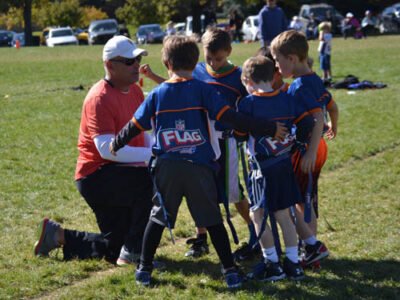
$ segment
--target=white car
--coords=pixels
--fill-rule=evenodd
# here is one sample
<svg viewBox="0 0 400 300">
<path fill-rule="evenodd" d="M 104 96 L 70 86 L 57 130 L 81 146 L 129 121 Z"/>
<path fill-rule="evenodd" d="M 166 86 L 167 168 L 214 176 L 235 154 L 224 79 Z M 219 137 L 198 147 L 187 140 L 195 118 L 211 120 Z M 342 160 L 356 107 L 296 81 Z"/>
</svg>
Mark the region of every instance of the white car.
<svg viewBox="0 0 400 300">
<path fill-rule="evenodd" d="M 260 39 L 259 24 L 257 15 L 252 15 L 254 16 L 248 16 L 245 20 L 242 26 L 243 38 L 245 40 L 251 41 L 255 41 Z"/>
<path fill-rule="evenodd" d="M 50 47 L 65 45 L 77 45 L 79 44 L 78 40 L 70 27 L 63 27 L 61 28 L 54 28 L 50 29 L 49 33 L 46 40 L 46 44 L 49 48 Z"/>
</svg>

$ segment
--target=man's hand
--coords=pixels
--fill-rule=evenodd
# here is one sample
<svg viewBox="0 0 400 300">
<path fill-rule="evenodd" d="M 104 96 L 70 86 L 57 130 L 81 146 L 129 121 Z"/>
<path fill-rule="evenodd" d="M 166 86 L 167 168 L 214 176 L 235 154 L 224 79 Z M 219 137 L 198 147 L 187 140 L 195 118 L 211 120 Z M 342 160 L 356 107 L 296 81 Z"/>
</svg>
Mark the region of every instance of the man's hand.
<svg viewBox="0 0 400 300">
<path fill-rule="evenodd" d="M 113 144 L 113 142 L 110 142 L 109 146 L 109 150 L 112 155 L 115 156 L 116 156 L 116 151 L 114 151 Z"/>
<path fill-rule="evenodd" d="M 288 130 L 284 123 L 278 122 L 276 124 L 276 131 L 274 137 L 275 139 L 283 141 L 286 137 L 288 134 Z"/>
<path fill-rule="evenodd" d="M 306 174 L 313 171 L 315 167 L 316 159 L 316 154 L 315 154 L 310 151 L 306 151 L 306 152 L 302 158 L 301 161 L 301 170 Z"/>
</svg>

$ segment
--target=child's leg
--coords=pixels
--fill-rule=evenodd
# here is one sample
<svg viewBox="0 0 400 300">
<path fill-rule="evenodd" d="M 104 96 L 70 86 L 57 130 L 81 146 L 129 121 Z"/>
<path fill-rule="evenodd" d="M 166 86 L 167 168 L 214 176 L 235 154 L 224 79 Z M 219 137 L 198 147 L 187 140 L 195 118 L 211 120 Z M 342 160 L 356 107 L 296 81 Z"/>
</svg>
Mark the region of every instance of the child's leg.
<svg viewBox="0 0 400 300">
<path fill-rule="evenodd" d="M 296 228 L 291 217 L 290 213 L 289 208 L 285 208 L 287 209 L 279 210 L 274 213 L 277 221 L 281 228 L 284 240 L 285 246 L 286 257 L 294 263 L 298 263 L 298 258 L 297 237 Z"/>
<path fill-rule="evenodd" d="M 306 239 L 312 235 L 315 236 L 317 235 L 317 220 L 315 212 L 313 207 L 312 206 L 311 213 L 311 222 L 307 224 L 304 220 L 304 204 L 302 203 L 298 203 L 300 204 L 296 204 L 296 212 L 295 210 L 296 218 L 296 228 L 297 232 L 301 239 L 305 240 Z"/>
<path fill-rule="evenodd" d="M 231 249 L 228 235 L 223 223 L 219 223 L 219 224 L 207 227 L 207 231 L 208 231 L 210 235 L 211 241 L 224 268 L 224 269 L 228 269 L 234 267 L 235 265 L 234 263 Z"/>
<path fill-rule="evenodd" d="M 267 260 L 274 262 L 278 262 L 279 260 L 275 246 L 273 237 L 272 232 L 268 224 L 266 224 L 265 229 L 261 237 L 259 242 L 262 249 L 263 255 L 263 257 Z M 264 209 L 260 208 L 255 211 L 251 211 L 250 215 L 253 221 L 257 235 L 259 235 L 260 231 L 261 231 L 263 218 L 264 214 Z"/>
<path fill-rule="evenodd" d="M 148 267 L 152 270 L 154 256 L 157 248 L 160 242 L 164 228 L 164 226 L 158 224 L 151 220 L 149 220 L 145 230 L 143 241 L 142 250 L 140 260 L 140 265 L 143 267 Z"/>
</svg>

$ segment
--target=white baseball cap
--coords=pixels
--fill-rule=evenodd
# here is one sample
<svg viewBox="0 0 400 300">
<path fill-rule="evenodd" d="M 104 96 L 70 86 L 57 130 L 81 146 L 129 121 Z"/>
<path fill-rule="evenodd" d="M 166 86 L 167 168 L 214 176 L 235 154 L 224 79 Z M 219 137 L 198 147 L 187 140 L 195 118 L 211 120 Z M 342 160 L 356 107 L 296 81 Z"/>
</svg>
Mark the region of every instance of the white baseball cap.
<svg viewBox="0 0 400 300">
<path fill-rule="evenodd" d="M 347 18 L 352 18 L 355 16 L 350 12 L 349 11 L 346 15 Z"/>
<path fill-rule="evenodd" d="M 137 47 L 135 43 L 130 39 L 122 35 L 118 35 L 120 36 L 115 36 L 109 40 L 108 40 L 103 49 L 103 62 L 119 56 L 125 58 L 134 58 L 140 55 L 145 56 L 149 53 L 145 50 Z"/>
</svg>

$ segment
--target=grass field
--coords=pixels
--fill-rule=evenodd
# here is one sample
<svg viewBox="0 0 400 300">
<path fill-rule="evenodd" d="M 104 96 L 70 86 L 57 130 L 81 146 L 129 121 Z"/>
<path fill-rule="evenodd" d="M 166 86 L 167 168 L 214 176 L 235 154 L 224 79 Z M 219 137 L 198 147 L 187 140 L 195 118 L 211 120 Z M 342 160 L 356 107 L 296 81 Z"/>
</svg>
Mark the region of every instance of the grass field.
<svg viewBox="0 0 400 300">
<path fill-rule="evenodd" d="M 47 259 L 33 257 L 37 224 L 45 215 L 54 218 L 66 227 L 93 231 L 97 230 L 94 217 L 74 186 L 73 176 L 77 154 L 76 147 L 82 102 L 89 87 L 103 76 L 101 61 L 101 46 L 64 47 L 51 49 L 45 47 L 14 49 L 0 49 L 0 241 L 0 299 L 34 298 L 39 299 L 198 299 L 263 299 L 267 297 L 278 299 L 400 299 L 400 121 L 400 36 L 385 36 L 358 40 L 333 39 L 333 76 L 338 80 L 349 74 L 373 81 L 381 81 L 389 85 L 387 89 L 362 91 L 350 95 L 344 90 L 331 91 L 340 109 L 339 133 L 337 139 L 329 143 L 329 157 L 320 181 L 320 237 L 329 247 L 331 255 L 319 273 L 307 273 L 307 279 L 299 284 L 287 281 L 271 284 L 248 282 L 240 291 L 228 292 L 223 284 L 215 251 L 209 256 L 193 263 L 182 256 L 187 247 L 184 243 L 186 237 L 193 235 L 193 224 L 186 209 L 182 206 L 175 234 L 179 242 L 173 247 L 165 234 L 158 256 L 167 263 L 167 271 L 154 273 L 155 283 L 150 289 L 139 288 L 133 283 L 133 268 L 117 268 L 103 261 L 82 261 L 62 262 L 62 252 Z M 258 44 L 234 44 L 231 60 L 239 65 L 256 51 Z M 148 45 L 150 56 L 143 61 L 150 63 L 155 71 L 167 75 L 160 62 L 160 45 Z M 246 229 L 238 215 L 233 218 L 241 238 L 246 240 Z M 312 41 L 310 54 L 317 61 L 316 43 Z M 146 80 L 144 90 L 149 91 L 153 84 Z M 243 265 L 246 271 L 256 261 Z"/>
</svg>

